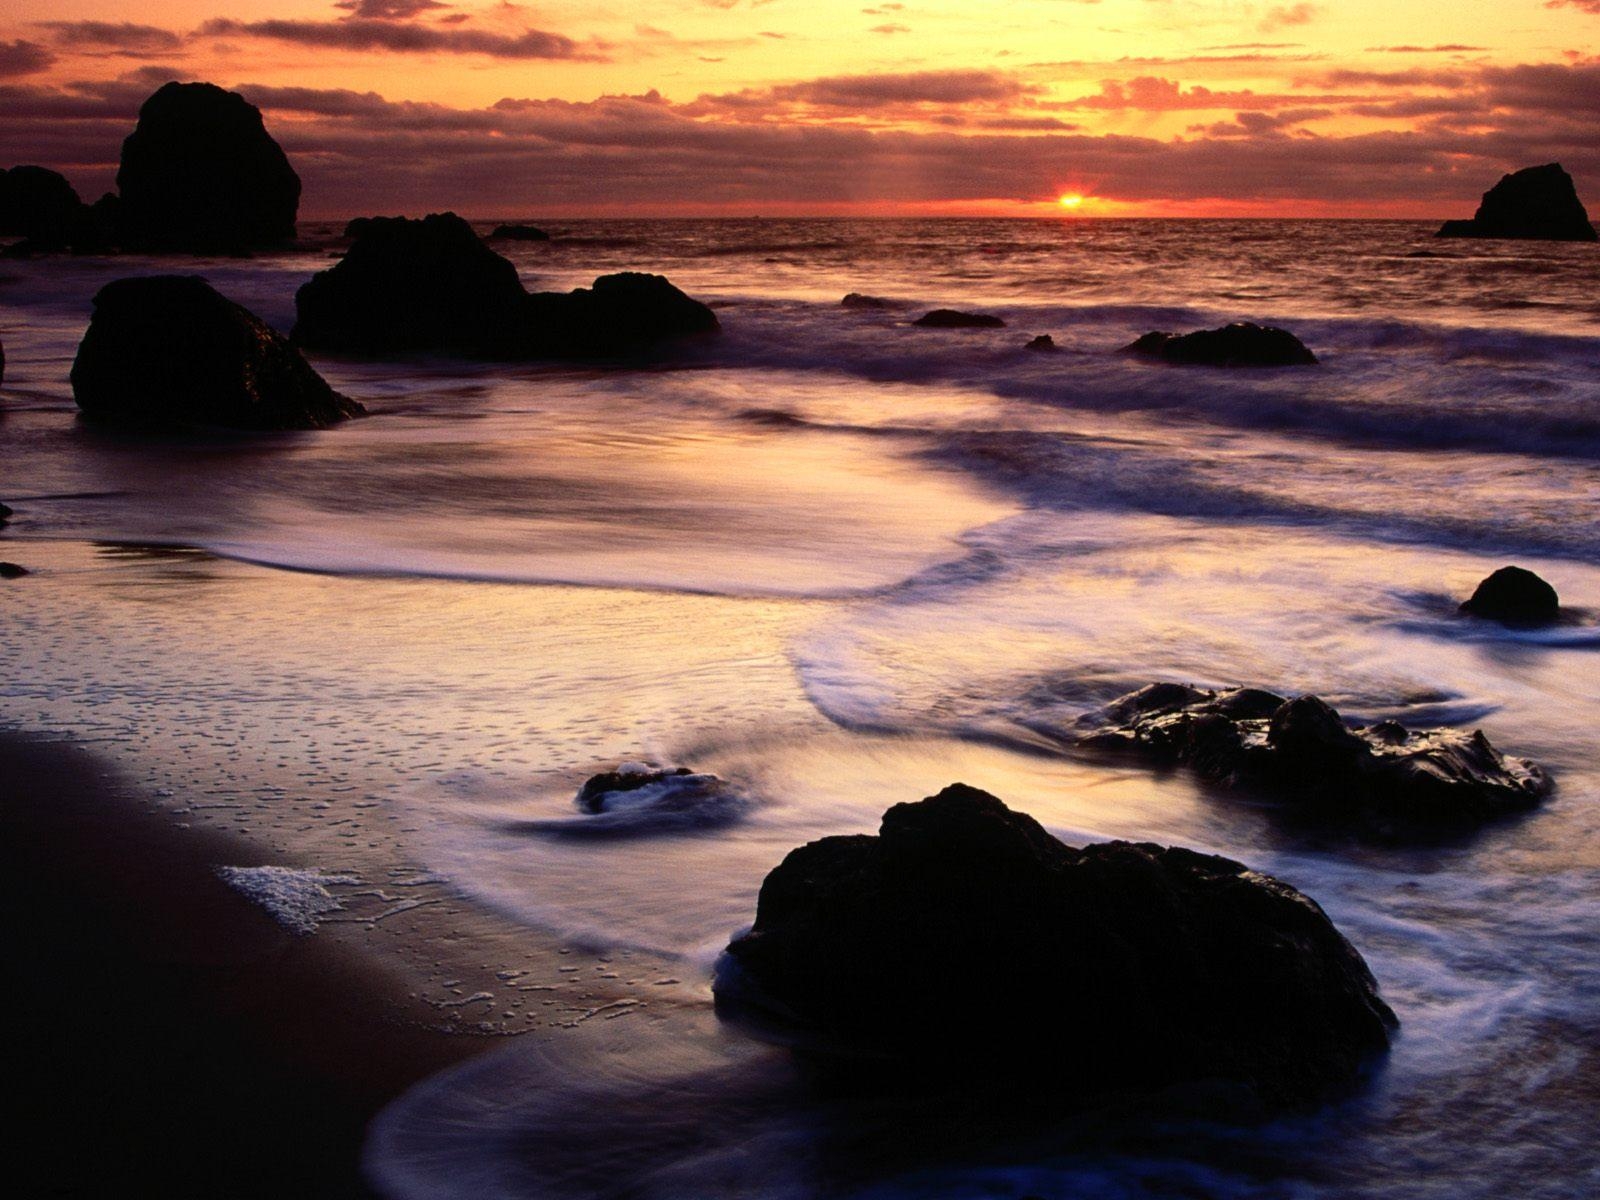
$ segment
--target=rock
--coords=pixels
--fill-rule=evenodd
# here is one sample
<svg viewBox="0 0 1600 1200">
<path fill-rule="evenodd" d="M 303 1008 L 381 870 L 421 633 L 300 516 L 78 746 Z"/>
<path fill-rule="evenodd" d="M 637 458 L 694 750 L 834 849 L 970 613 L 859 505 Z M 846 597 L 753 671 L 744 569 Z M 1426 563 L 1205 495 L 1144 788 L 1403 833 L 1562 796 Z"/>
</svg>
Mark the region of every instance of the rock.
<svg viewBox="0 0 1600 1200">
<path fill-rule="evenodd" d="M 342 234 L 344 240 L 354 240 L 360 237 L 376 226 L 383 225 L 390 225 L 403 222 L 409 219 L 399 216 L 388 217 L 382 216 L 356 217 L 347 222 Z"/>
<path fill-rule="evenodd" d="M 1497 622 L 1513 628 L 1534 628 L 1555 623 L 1559 618 L 1559 598 L 1554 588 L 1535 573 L 1516 566 L 1506 566 L 1495 571 L 1478 585 L 1471 597 L 1458 607 L 1461 612 Z"/>
<path fill-rule="evenodd" d="M 631 272 L 602 276 L 588 289 L 577 289 L 569 293 L 537 293 L 528 297 L 526 308 L 527 319 L 519 338 L 519 356 L 539 358 L 612 358 L 644 351 L 666 340 L 716 332 L 720 325 L 712 309 L 686 295 L 663 276 Z"/>
<path fill-rule="evenodd" d="M 1298 811 L 1392 838 L 1426 836 L 1472 829 L 1492 819 L 1532 808 L 1550 789 L 1550 778 L 1537 764 L 1501 755 L 1481 733 L 1442 729 L 1412 731 L 1391 720 L 1365 728 L 1350 728 L 1334 709 L 1313 695 L 1290 699 L 1257 689 L 1211 691 L 1163 682 L 1145 687 L 1080 720 L 1077 741 L 1086 749 L 1130 753 L 1161 767 L 1184 765 L 1211 784 L 1246 789 Z"/>
<path fill-rule="evenodd" d="M 1280 328 L 1237 321 L 1219 329 L 1198 331 L 1184 335 L 1162 332 L 1146 333 L 1124 348 L 1124 353 L 1156 358 L 1171 364 L 1237 367 L 1274 367 L 1317 364 L 1316 356 L 1291 333 Z"/>
<path fill-rule="evenodd" d="M 957 783 L 925 801 L 889 808 L 877 836 L 835 836 L 799 847 L 764 879 L 753 928 L 730 943 L 714 984 L 721 1010 L 750 1009 L 807 1028 L 839 1050 L 884 1058 L 892 1070 L 913 1075 L 995 1078 L 1016 1089 L 1064 1099 L 1193 1082 L 1231 1081 L 1270 1106 L 1304 1104 L 1347 1089 L 1385 1047 L 1396 1022 L 1362 959 L 1313 901 L 1288 885 L 1230 860 L 1181 848 L 1117 842 L 1073 848 L 987 793 Z"/>
<path fill-rule="evenodd" d="M 1004 328 L 1005 322 L 997 317 L 985 314 L 972 314 L 946 309 L 936 309 L 927 313 L 913 322 L 915 326 L 926 328 L 957 329 L 962 328 Z"/>
<path fill-rule="evenodd" d="M 716 314 L 660 276 L 631 273 L 601 276 L 590 289 L 528 295 L 511 263 L 484 244 L 462 218 L 448 212 L 421 219 L 370 218 L 340 263 L 316 275 L 298 291 L 295 340 L 310 347 L 373 354 L 431 351 L 499 359 L 608 358 L 648 349 L 661 340 L 717 330 Z"/>
<path fill-rule="evenodd" d="M 3 383 L 5 364 L 5 357 L 3 344 L 0 344 L 0 383 Z M 0 514 L 1 518 L 8 514 Z"/>
<path fill-rule="evenodd" d="M 585 816 L 581 821 L 540 821 L 532 823 L 534 831 L 565 836 L 629 836 L 650 833 L 691 831 L 725 825 L 743 817 L 749 806 L 745 796 L 715 775 L 695 772 L 686 767 L 659 767 L 652 764 L 632 762 L 590 778 L 577 793 L 574 803 Z"/>
<path fill-rule="evenodd" d="M 156 276 L 123 279 L 107 285 L 95 296 L 93 316 L 70 373 L 75 399 L 86 416 L 137 426 L 204 425 L 246 430 L 318 429 L 365 412 L 361 405 L 333 391 L 289 342 L 244 308 L 227 300 L 197 276 Z"/>
<path fill-rule="evenodd" d="M 540 241 L 551 241 L 549 233 L 533 226 L 520 224 L 501 224 L 494 229 L 490 236 L 491 240 Z"/>
<path fill-rule="evenodd" d="M 39 166 L 21 165 L 0 173 L 0 236 L 14 236 L 24 238 L 29 252 L 58 251 L 70 245 L 82 217 L 84 207 L 76 192 L 66 178 L 57 172 Z"/>
<path fill-rule="evenodd" d="M 0 525 L 7 523 L 14 514 L 14 510 L 0 502 Z"/>
<path fill-rule="evenodd" d="M 861 309 L 884 309 L 890 307 L 888 302 L 884 298 L 853 292 L 845 295 L 841 301 L 841 307 Z"/>
<path fill-rule="evenodd" d="M 466 221 L 451 212 L 420 218 L 364 218 L 350 224 L 357 236 L 342 261 L 303 284 L 296 295 L 297 321 L 291 335 L 297 343 L 319 349 L 374 354 L 438 351 L 495 357 L 514 333 L 526 295 L 513 265 L 483 244 Z"/>
<path fill-rule="evenodd" d="M 1507 174 L 1485 194 L 1473 219 L 1446 221 L 1435 236 L 1535 240 L 1597 241 L 1597 235 L 1569 174 L 1556 162 Z"/>
<path fill-rule="evenodd" d="M 265 129 L 260 111 L 238 95 L 208 83 L 170 83 L 163 86 L 142 105 L 136 129 L 124 142 L 117 181 L 122 203 L 122 241 L 126 248 L 204 253 L 230 253 L 275 245 L 294 239 L 301 184 L 285 155 Z"/>
<path fill-rule="evenodd" d="M 1028 350 L 1036 352 L 1056 352 L 1058 348 L 1050 335 L 1038 335 L 1030 340 L 1024 347 Z"/>
<path fill-rule="evenodd" d="M 0 561 L 0 579 L 10 580 L 28 576 L 31 572 L 16 563 L 6 561 Z"/>
</svg>

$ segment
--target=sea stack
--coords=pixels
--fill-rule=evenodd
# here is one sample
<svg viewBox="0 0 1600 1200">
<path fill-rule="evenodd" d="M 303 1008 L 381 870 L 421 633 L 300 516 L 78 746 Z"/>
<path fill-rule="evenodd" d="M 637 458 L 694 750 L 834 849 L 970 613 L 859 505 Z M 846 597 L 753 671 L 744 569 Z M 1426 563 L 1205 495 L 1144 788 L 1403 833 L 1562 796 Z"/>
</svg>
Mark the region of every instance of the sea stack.
<svg viewBox="0 0 1600 1200">
<path fill-rule="evenodd" d="M 95 296 L 93 317 L 79 348 L 70 376 L 75 398 L 84 415 L 115 424 L 138 427 L 206 426 L 255 431 L 318 429 L 364 413 L 362 405 L 334 391 L 288 341 L 247 310 L 224 297 L 195 276 L 153 276 L 119 280 L 107 285 Z"/>
<path fill-rule="evenodd" d="M 237 94 L 208 83 L 170 83 L 160 88 L 141 107 L 137 127 L 124 143 L 117 182 L 121 198 L 121 242 L 128 249 L 201 253 L 233 253 L 280 244 L 294 239 L 301 183 L 283 151 L 266 131 L 260 111 Z"/>
<path fill-rule="evenodd" d="M 1597 241 L 1597 235 L 1570 175 L 1556 162 L 1541 166 L 1531 167 L 1506 175 L 1484 195 L 1473 219 L 1446 221 L 1435 236 L 1492 239 Z"/>
</svg>

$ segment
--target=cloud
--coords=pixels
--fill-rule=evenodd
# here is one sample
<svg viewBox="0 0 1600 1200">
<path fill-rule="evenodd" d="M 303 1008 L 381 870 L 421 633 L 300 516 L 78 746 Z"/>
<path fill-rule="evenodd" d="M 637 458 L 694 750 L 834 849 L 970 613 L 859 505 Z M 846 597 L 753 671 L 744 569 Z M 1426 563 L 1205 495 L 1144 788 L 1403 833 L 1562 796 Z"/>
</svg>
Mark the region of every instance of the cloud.
<svg viewBox="0 0 1600 1200">
<path fill-rule="evenodd" d="M 182 49 L 184 38 L 174 31 L 148 25 L 91 21 L 53 21 L 34 23 L 40 28 L 49 30 L 58 44 L 75 48 L 101 48 L 132 55 L 167 52 Z"/>
<path fill-rule="evenodd" d="M 384 20 L 352 17 L 330 22 L 275 19 L 251 22 L 222 18 L 207 21 L 198 32 L 206 36 L 263 38 L 299 44 L 362 51 L 372 50 L 399 53 L 433 53 L 474 54 L 509 59 L 597 59 L 599 55 L 563 35 L 533 29 L 515 36 L 470 29 L 443 29 Z"/>
<path fill-rule="evenodd" d="M 340 0 L 333 6 L 350 12 L 354 18 L 389 20 L 407 20 L 429 10 L 445 9 L 451 6 L 432 0 Z"/>
<path fill-rule="evenodd" d="M 911 32 L 910 27 L 903 24 L 893 23 L 885 23 L 870 28 L 869 32 L 885 35 Z"/>
<path fill-rule="evenodd" d="M 1547 0 L 1545 7 L 1552 9 L 1564 7 L 1571 7 L 1588 13 L 1600 15 L 1600 0 Z"/>
<path fill-rule="evenodd" d="M 29 41 L 18 40 L 10 42 L 0 42 L 0 78 L 16 77 L 44 71 L 56 61 L 56 56 L 44 47 Z"/>
<path fill-rule="evenodd" d="M 946 70 L 903 73 L 830 76 L 768 89 L 768 94 L 777 99 L 799 100 L 818 105 L 862 109 L 896 105 L 941 104 L 964 104 L 1017 100 L 1031 90 L 1010 74 L 990 70 Z"/>
<path fill-rule="evenodd" d="M 1272 32 L 1279 29 L 1310 24 L 1320 13 L 1320 7 L 1310 3 L 1296 3 L 1288 6 L 1274 6 L 1269 8 L 1256 26 L 1263 32 Z"/>
</svg>

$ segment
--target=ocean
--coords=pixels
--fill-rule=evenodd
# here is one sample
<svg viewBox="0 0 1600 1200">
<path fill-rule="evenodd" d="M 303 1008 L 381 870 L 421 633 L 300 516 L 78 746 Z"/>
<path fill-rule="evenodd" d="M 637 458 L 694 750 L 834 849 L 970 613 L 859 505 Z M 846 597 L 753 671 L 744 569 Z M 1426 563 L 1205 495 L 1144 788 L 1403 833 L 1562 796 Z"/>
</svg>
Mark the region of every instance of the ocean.
<svg viewBox="0 0 1600 1200">
<path fill-rule="evenodd" d="M 123 275 L 191 269 L 280 329 L 292 325 L 294 290 L 340 249 L 337 224 L 306 225 L 295 253 L 182 264 L 131 257 L 0 262 L 0 498 L 17 510 L 0 550 L 36 574 L 1 586 L 0 722 L 97 745 L 183 820 L 215 822 L 319 875 L 336 900 L 349 879 L 423 880 L 585 951 L 584 968 L 638 987 L 637 1002 L 557 1023 L 524 1017 L 515 979 L 476 1006 L 531 1035 L 416 1087 L 377 1120 L 365 1153 L 373 1184 L 390 1197 L 1385 1197 L 1584 1197 L 1600 1191 L 1600 670 L 1600 260 L 1590 245 L 1433 240 L 1433 224 L 1385 221 L 1066 221 L 544 221 L 551 243 L 497 243 L 533 290 L 567 290 L 613 270 L 654 270 L 717 309 L 723 332 L 646 368 L 312 359 L 373 415 L 326 432 L 258 437 L 120 435 L 79 422 L 66 376 L 96 288 Z M 1322 1111 L 1258 1124 L 1113 1112 L 997 1137 L 947 1137 L 936 1114 L 869 1099 L 817 1101 L 785 1052 L 717 1021 L 708 986 L 717 951 L 752 918 L 760 879 L 792 847 L 828 833 L 873 831 L 883 810 L 958 780 L 990 790 L 1073 843 L 1122 837 L 1215 850 L 1281 877 L 1317 900 L 1367 959 L 1402 1024 L 1393 1052 L 1359 1095 Z M 1442 845 L 1400 847 L 1287 827 L 1269 809 L 1177 775 L 1085 759 L 1045 732 L 1157 679 L 1321 695 L 1352 720 L 1482 728 L 1498 748 L 1548 766 L 1557 790 L 1534 812 Z M 587 775 L 632 759 L 684 765 L 733 780 L 750 805 L 713 821 L 586 837 L 572 796 Z M 1138 335 L 1244 319 L 1286 326 L 1318 354 L 1320 366 L 1260 371 L 1169 367 L 1117 353 Z M 1512 562 L 1554 583 L 1575 620 L 1535 632 L 1462 621 L 1453 610 L 1483 576 Z M 935 330 L 909 324 L 935 306 L 996 314 L 1004 328 Z M 669 977 L 627 979 L 631 955 L 674 964 Z M 1048 1020 L 1049 996 L 1018 997 L 1027 1019 Z M 883 308 L 841 307 L 849 291 L 885 298 Z"/>
</svg>

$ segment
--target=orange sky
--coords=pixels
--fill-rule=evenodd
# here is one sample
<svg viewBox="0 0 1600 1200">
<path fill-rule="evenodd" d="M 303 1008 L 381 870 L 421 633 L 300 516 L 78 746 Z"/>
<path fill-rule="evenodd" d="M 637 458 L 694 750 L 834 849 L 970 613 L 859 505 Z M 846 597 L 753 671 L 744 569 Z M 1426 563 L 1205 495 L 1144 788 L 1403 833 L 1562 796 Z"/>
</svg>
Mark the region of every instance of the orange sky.
<svg viewBox="0 0 1600 1200">
<path fill-rule="evenodd" d="M 1600 190 L 1599 0 L 1504 0 L 1217 3 L 1210 0 L 1021 0 L 986 5 L 942 0 L 667 0 L 661 3 L 444 4 L 441 0 L 163 0 L 57 0 L 0 20 L 0 165 L 31 160 L 62 169 L 90 197 L 110 186 L 118 146 L 145 95 L 166 78 L 207 79 L 239 90 L 260 106 L 304 178 L 306 216 L 451 207 L 476 215 L 651 213 L 923 213 L 1123 215 L 1463 215 L 1503 170 L 1560 159 L 1591 198 Z M 1068 192 L 1085 200 L 1069 210 L 1056 201 Z"/>
</svg>

